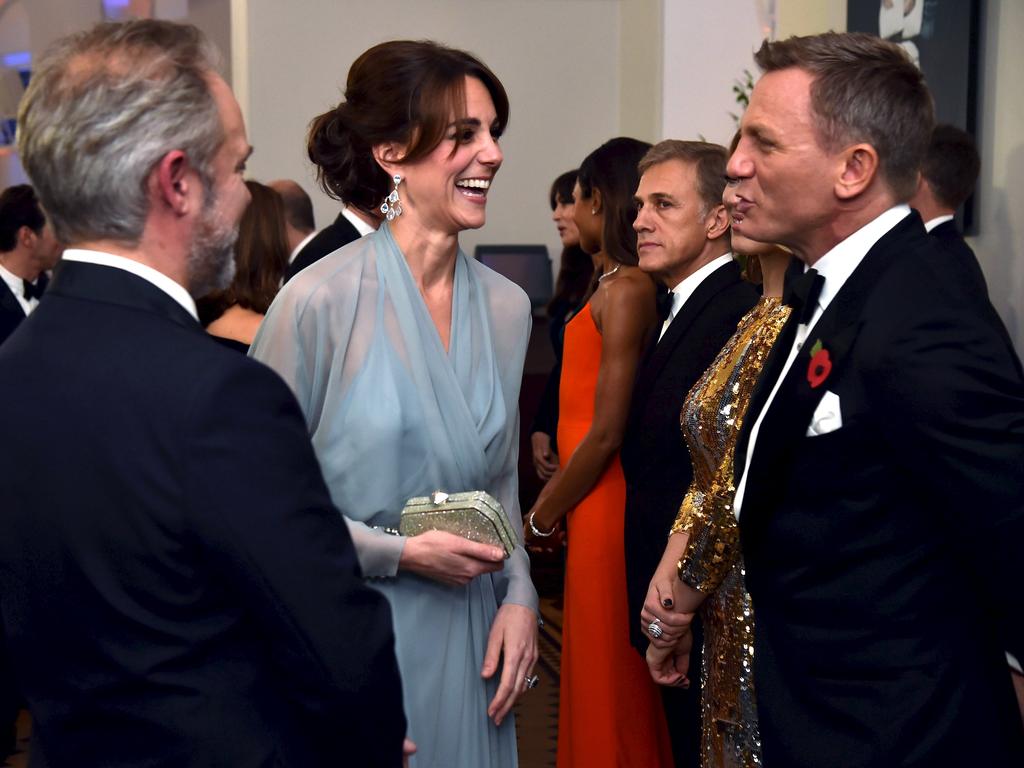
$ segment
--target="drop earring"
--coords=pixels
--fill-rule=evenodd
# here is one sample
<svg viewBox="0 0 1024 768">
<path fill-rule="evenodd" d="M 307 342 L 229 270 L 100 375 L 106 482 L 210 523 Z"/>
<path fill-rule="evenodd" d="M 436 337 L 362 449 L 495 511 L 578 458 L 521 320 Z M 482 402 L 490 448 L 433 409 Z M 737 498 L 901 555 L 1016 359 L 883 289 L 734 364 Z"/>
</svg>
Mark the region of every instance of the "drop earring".
<svg viewBox="0 0 1024 768">
<path fill-rule="evenodd" d="M 379 210 L 385 216 L 386 220 L 390 222 L 402 214 L 403 210 L 400 198 L 398 192 L 398 188 L 403 176 L 396 173 L 392 178 L 394 184 L 394 188 L 381 205 Z"/>
</svg>

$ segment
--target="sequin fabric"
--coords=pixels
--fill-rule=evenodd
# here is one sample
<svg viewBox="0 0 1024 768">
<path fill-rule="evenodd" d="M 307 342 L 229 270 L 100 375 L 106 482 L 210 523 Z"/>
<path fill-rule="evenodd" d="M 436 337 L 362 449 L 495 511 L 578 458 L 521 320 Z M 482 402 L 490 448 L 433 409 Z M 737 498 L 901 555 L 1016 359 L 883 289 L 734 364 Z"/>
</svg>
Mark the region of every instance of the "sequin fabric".
<svg viewBox="0 0 1024 768">
<path fill-rule="evenodd" d="M 681 413 L 682 432 L 693 462 L 694 478 L 671 532 L 688 532 L 689 544 L 679 564 L 680 577 L 692 587 L 709 595 L 701 607 L 705 638 L 702 672 L 702 765 L 706 768 L 747 768 L 761 765 L 761 751 L 752 674 L 754 617 L 750 599 L 744 585 L 744 569 L 739 544 L 739 531 L 732 507 L 735 490 L 732 480 L 735 444 L 754 386 L 771 348 L 791 312 L 778 298 L 763 298 L 738 324 L 738 329 L 688 395 Z"/>
</svg>

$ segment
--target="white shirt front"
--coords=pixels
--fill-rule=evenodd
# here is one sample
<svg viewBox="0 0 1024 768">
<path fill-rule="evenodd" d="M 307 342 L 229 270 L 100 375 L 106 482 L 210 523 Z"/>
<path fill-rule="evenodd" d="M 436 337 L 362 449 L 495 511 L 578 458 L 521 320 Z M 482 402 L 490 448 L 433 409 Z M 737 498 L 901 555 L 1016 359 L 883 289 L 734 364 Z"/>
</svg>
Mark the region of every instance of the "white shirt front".
<svg viewBox="0 0 1024 768">
<path fill-rule="evenodd" d="M 703 281 L 719 268 L 731 262 L 734 258 L 730 252 L 714 259 L 701 267 L 693 273 L 682 280 L 672 291 L 672 304 L 668 315 L 664 322 L 659 335 L 659 341 L 664 336 L 672 322 L 685 303 Z"/>
<path fill-rule="evenodd" d="M 824 279 L 816 308 L 809 322 L 798 326 L 795 339 L 786 362 L 750 432 L 743 471 L 737 486 L 733 507 L 734 513 L 739 519 L 746 487 L 746 480 L 755 449 L 760 427 L 783 381 L 812 329 L 832 300 L 875 243 L 911 213 L 908 205 L 902 204 L 889 209 L 835 246 L 815 263 L 814 267 Z"/>
<path fill-rule="evenodd" d="M 198 316 L 195 301 L 184 287 L 166 275 L 151 267 L 129 258 L 103 252 L 81 249 L 66 249 L 63 254 L 63 260 L 67 261 L 87 263 L 110 267 L 129 272 L 147 281 L 169 296 L 185 309 L 190 315 L 198 321 Z"/>
<path fill-rule="evenodd" d="M 22 309 L 27 317 L 38 305 L 38 299 L 34 297 L 30 300 L 25 298 L 24 293 L 24 280 L 11 272 L 2 265 L 0 265 L 0 276 L 14 295 Z"/>
</svg>

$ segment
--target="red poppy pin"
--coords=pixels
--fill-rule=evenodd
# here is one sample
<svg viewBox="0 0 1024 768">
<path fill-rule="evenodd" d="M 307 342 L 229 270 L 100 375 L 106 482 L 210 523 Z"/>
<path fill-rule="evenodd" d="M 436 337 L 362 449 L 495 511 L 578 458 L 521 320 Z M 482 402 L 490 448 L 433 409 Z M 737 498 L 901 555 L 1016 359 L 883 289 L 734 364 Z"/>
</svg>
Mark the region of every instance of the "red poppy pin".
<svg viewBox="0 0 1024 768">
<path fill-rule="evenodd" d="M 808 366 L 807 377 L 808 382 L 812 388 L 816 388 L 823 384 L 830 374 L 832 367 L 832 362 L 830 358 L 828 350 L 824 348 L 819 338 L 815 343 L 810 350 L 811 354 L 811 358 Z"/>
</svg>

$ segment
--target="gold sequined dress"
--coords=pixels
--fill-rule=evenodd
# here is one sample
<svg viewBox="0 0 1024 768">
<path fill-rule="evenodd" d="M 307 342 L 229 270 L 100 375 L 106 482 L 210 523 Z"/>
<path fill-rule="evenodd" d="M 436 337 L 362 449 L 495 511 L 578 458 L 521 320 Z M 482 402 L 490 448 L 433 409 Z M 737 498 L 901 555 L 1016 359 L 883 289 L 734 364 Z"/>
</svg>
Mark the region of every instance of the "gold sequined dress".
<svg viewBox="0 0 1024 768">
<path fill-rule="evenodd" d="M 705 632 L 702 672 L 702 765 L 706 768 L 742 768 L 761 765 L 760 742 L 752 676 L 754 619 L 750 598 L 745 588 L 738 524 L 733 511 L 733 458 L 737 437 L 758 375 L 791 310 L 777 298 L 763 298 L 740 322 L 735 333 L 688 395 L 681 413 L 682 432 L 692 458 L 694 477 L 672 531 L 689 533 L 687 549 L 679 564 L 680 579 L 708 596 L 699 610 Z"/>
</svg>

